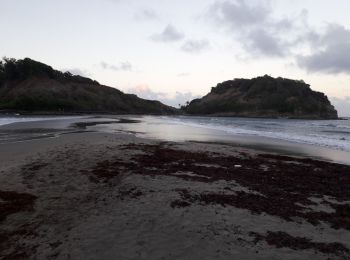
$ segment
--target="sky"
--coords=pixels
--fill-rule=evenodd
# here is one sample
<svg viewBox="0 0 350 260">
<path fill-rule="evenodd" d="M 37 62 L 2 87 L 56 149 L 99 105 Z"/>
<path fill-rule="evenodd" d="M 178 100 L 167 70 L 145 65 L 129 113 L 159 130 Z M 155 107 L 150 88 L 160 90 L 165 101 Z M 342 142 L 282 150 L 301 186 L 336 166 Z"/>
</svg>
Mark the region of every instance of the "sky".
<svg viewBox="0 0 350 260">
<path fill-rule="evenodd" d="M 20 59 L 28 57 L 50 65 L 55 68 L 95 79 L 102 84 L 114 87 L 128 93 L 134 93 L 144 98 L 157 99 L 174 106 L 207 94 L 217 83 L 236 78 L 251 78 L 267 74 L 271 76 L 305 80 L 313 90 L 324 92 L 336 107 L 341 116 L 350 116 L 350 1 L 344 0 L 155 0 L 0 0 L 0 55 Z"/>
</svg>

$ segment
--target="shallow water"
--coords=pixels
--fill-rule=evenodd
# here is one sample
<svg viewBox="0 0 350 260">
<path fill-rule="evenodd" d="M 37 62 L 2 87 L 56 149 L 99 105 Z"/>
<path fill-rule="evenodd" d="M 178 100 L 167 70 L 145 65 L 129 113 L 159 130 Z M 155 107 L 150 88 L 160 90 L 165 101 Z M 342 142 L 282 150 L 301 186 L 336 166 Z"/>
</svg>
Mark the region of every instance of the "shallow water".
<svg viewBox="0 0 350 260">
<path fill-rule="evenodd" d="M 86 119 L 88 117 L 80 116 L 14 116 L 0 116 L 0 144 L 5 143 L 19 142 L 43 138 L 52 138 L 57 137 L 61 134 L 76 130 L 71 127 L 71 124 L 78 121 Z"/>
<path fill-rule="evenodd" d="M 16 123 L 36 122 L 56 120 L 60 120 L 76 118 L 84 118 L 80 116 L 23 116 L 17 115 L 19 116 L 0 116 L 0 126 Z"/>
</svg>

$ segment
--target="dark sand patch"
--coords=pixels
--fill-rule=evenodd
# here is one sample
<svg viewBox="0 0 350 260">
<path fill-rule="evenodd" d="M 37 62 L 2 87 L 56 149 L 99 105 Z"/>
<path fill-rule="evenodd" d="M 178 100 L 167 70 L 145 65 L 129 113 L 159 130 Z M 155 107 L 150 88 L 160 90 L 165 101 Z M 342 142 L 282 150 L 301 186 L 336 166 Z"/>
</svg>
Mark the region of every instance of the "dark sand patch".
<svg viewBox="0 0 350 260">
<path fill-rule="evenodd" d="M 0 258 L 5 260 L 16 259 L 28 259 L 29 255 L 33 253 L 34 248 L 28 248 L 24 245 L 16 243 L 18 237 L 24 237 L 33 236 L 34 232 L 28 225 L 23 225 L 18 229 L 10 232 L 0 228 Z M 19 193 L 12 191 L 0 191 L 0 223 L 6 220 L 8 216 L 14 214 L 25 211 L 33 211 L 35 201 L 37 197 L 31 194 L 25 193 Z M 9 246 L 15 244 L 15 247 Z"/>
<path fill-rule="evenodd" d="M 88 171 L 85 170 L 81 173 L 87 174 L 92 182 L 97 183 L 102 182 L 106 183 L 111 179 L 123 173 L 126 173 L 129 169 L 131 165 L 135 166 L 130 161 L 129 163 L 118 160 L 113 161 L 113 162 L 106 160 L 105 161 L 99 162 L 92 169 Z"/>
<path fill-rule="evenodd" d="M 36 201 L 36 196 L 26 193 L 20 193 L 12 191 L 0 191 L 0 221 L 2 221 L 6 219 L 8 215 L 14 214 L 21 211 L 29 211 L 33 210 L 35 199 Z"/>
<path fill-rule="evenodd" d="M 112 124 L 126 124 L 133 123 L 137 123 L 141 122 L 139 120 L 125 119 L 119 119 L 117 122 L 116 120 L 110 121 L 103 121 L 85 122 L 78 122 L 73 124 L 72 126 L 78 128 L 82 129 L 86 129 L 87 127 L 99 125 Z"/>
<path fill-rule="evenodd" d="M 19 240 L 25 238 L 29 238 L 27 239 L 33 238 L 37 236 L 33 227 L 24 225 L 17 230 L 10 232 L 0 230 L 0 259 L 5 260 L 19 260 L 30 259 L 35 254 L 37 246 L 29 245 L 22 243 L 18 243 Z"/>
<path fill-rule="evenodd" d="M 33 163 L 28 165 L 23 169 L 25 169 L 31 171 L 38 171 L 47 166 L 49 165 L 46 163 Z"/>
<path fill-rule="evenodd" d="M 131 187 L 129 188 L 123 189 L 119 189 L 119 192 L 118 197 L 122 200 L 127 199 L 125 198 L 130 198 L 135 199 L 145 194 L 136 187 Z"/>
</svg>

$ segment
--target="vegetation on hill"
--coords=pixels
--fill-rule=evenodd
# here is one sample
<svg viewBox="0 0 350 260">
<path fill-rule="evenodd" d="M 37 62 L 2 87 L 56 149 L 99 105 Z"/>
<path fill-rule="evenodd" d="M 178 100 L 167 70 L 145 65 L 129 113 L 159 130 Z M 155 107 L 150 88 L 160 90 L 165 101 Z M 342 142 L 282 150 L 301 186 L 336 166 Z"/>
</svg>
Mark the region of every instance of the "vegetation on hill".
<svg viewBox="0 0 350 260">
<path fill-rule="evenodd" d="M 58 71 L 47 65 L 27 58 L 20 60 L 5 58 L 0 62 L 0 110 L 59 112 L 124 113 L 153 114 L 172 114 L 179 113 L 176 109 L 165 105 L 157 101 L 152 101 L 139 98 L 135 95 L 126 94 L 114 88 L 104 86 L 91 79 L 65 72 Z M 313 91 L 308 84 L 300 80 L 293 80 L 282 78 L 274 78 L 267 75 L 251 79 L 236 79 L 223 82 L 212 88 L 211 92 L 202 98 L 193 100 L 181 109 L 189 114 L 206 115 L 263 117 L 318 118 L 326 119 L 337 118 L 337 112 L 323 93 Z"/>
<path fill-rule="evenodd" d="M 25 80 L 32 77 L 49 77 L 47 78 L 58 80 L 62 82 L 68 81 L 80 83 L 99 84 L 98 82 L 78 75 L 73 75 L 69 72 L 64 73 L 60 71 L 54 70 L 51 66 L 26 58 L 22 60 L 17 60 L 13 58 L 3 58 L 3 61 L 0 60 L 0 83 L 2 83 L 6 80 Z"/>
<path fill-rule="evenodd" d="M 57 112 L 83 112 L 126 113 L 149 114 L 172 114 L 177 113 L 176 109 L 165 105 L 158 101 L 145 100 L 137 97 L 136 95 L 126 94 L 114 88 L 101 85 L 96 81 L 80 76 L 65 72 L 58 71 L 47 65 L 27 58 L 19 60 L 4 58 L 0 63 L 0 110 L 6 110 L 27 111 L 34 112 L 38 111 Z"/>
<path fill-rule="evenodd" d="M 302 118 L 337 118 L 337 112 L 323 93 L 313 91 L 308 84 L 301 80 L 293 80 L 282 78 L 275 78 L 265 75 L 266 76 L 249 79 L 236 79 L 223 82 L 212 88 L 211 92 L 202 98 L 191 101 L 188 105 L 183 107 L 184 111 L 190 114 L 213 115 L 248 116 L 253 117 L 279 117 Z"/>
</svg>

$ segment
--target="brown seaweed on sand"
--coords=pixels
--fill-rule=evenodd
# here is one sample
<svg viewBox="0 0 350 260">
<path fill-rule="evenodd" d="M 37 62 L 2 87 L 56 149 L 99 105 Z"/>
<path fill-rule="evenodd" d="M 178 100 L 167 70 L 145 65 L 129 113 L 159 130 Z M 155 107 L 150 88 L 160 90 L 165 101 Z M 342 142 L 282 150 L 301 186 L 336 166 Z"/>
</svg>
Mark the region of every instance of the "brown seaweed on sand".
<svg viewBox="0 0 350 260">
<path fill-rule="evenodd" d="M 131 144 L 122 147 L 122 149 L 137 150 L 144 152 L 136 155 L 130 160 L 126 161 L 119 160 L 102 162 L 96 165 L 92 172 L 95 179 L 100 179 L 105 181 L 122 173 L 156 176 L 170 176 L 192 182 L 204 182 L 209 183 L 219 181 L 234 182 L 252 191 L 251 193 L 242 191 L 238 192 L 231 192 L 229 188 L 223 192 L 211 192 L 199 194 L 192 194 L 191 191 L 186 191 L 187 196 L 183 196 L 184 191 L 179 192 L 183 199 L 171 202 L 171 207 L 175 208 L 188 206 L 192 203 L 197 202 L 203 205 L 214 204 L 219 204 L 223 206 L 233 206 L 239 208 L 247 209 L 256 214 L 265 213 L 279 217 L 289 221 L 295 221 L 295 218 L 301 218 L 315 225 L 319 224 L 321 221 L 329 223 L 334 228 L 350 229 L 350 205 L 340 203 L 350 200 L 350 192 L 348 188 L 350 167 L 343 165 L 309 159 L 302 159 L 291 157 L 265 154 L 254 157 L 248 156 L 226 156 L 204 152 L 196 152 L 170 148 L 166 144 L 152 145 L 137 145 Z M 313 211 L 309 208 L 317 204 L 310 198 L 314 197 L 321 198 L 323 203 L 331 207 L 334 212 Z M 334 201 L 328 201 L 323 198 L 329 196 Z M 238 164 L 242 167 L 234 167 Z"/>
<path fill-rule="evenodd" d="M 268 245 L 277 247 L 278 248 L 290 248 L 296 250 L 304 250 L 311 249 L 327 254 L 343 255 L 345 254 L 349 256 L 350 250 L 343 245 L 335 242 L 331 243 L 312 242 L 312 240 L 308 238 L 302 237 L 294 237 L 287 233 L 279 231 L 280 232 L 274 232 L 268 231 L 266 235 L 262 235 L 251 231 L 250 235 L 255 237 L 255 243 L 262 241 L 265 241 Z"/>
</svg>

